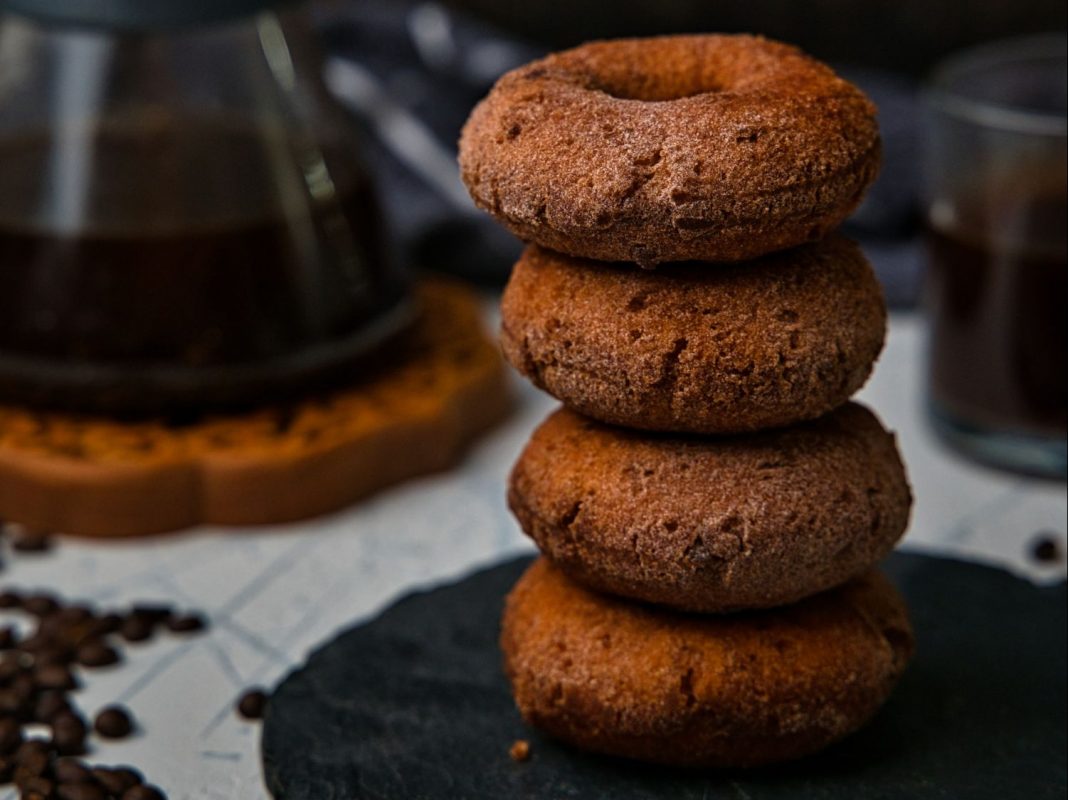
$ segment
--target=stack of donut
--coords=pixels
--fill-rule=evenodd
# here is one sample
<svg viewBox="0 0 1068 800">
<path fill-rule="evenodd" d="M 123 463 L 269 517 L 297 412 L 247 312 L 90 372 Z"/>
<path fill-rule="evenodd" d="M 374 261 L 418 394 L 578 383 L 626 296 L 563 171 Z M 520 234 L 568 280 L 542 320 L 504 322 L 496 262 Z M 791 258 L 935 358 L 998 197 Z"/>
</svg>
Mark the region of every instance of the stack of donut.
<svg viewBox="0 0 1068 800">
<path fill-rule="evenodd" d="M 848 400 L 864 384 L 883 345 L 887 314 L 878 282 L 859 248 L 832 231 L 857 205 L 879 169 L 880 147 L 874 107 L 859 90 L 795 48 L 756 37 L 707 35 L 599 42 L 554 55 L 507 73 L 472 113 L 459 144 L 463 178 L 477 204 L 530 244 L 516 265 L 502 301 L 503 352 L 518 370 L 565 404 L 537 429 L 510 476 L 509 506 L 543 553 L 509 595 L 501 631 L 506 670 L 524 719 L 554 736 L 588 750 L 668 764 L 725 767 L 759 765 L 812 753 L 862 726 L 884 702 L 912 653 L 912 634 L 903 601 L 874 567 L 904 534 L 912 502 L 894 438 L 868 409 Z"/>
</svg>

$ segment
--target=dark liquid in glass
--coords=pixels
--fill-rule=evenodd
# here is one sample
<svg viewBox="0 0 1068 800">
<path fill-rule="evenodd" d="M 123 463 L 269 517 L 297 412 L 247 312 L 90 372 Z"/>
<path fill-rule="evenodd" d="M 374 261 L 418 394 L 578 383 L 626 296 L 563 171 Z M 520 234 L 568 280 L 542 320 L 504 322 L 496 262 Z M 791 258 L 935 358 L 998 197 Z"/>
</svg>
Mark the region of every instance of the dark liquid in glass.
<svg viewBox="0 0 1068 800">
<path fill-rule="evenodd" d="M 0 399 L 107 412 L 151 413 L 252 403 L 328 381 L 367 355 L 368 330 L 385 328 L 404 298 L 405 284 L 388 259 L 376 203 L 366 177 L 345 155 L 216 121 L 193 121 L 176 128 L 162 125 L 101 128 L 91 133 L 92 148 L 72 147 L 64 156 L 56 140 L 42 136 L 0 141 Z"/>
<path fill-rule="evenodd" d="M 929 365 L 931 398 L 939 412 L 965 425 L 1007 433 L 1063 438 L 1068 430 L 1068 403 L 1066 309 L 1068 298 L 1065 230 L 1068 211 L 1064 186 L 1040 193 L 1024 203 L 1014 203 L 1010 192 L 976 196 L 994 198 L 982 208 L 963 208 L 952 225 L 930 226 L 928 294 L 932 324 Z"/>
</svg>

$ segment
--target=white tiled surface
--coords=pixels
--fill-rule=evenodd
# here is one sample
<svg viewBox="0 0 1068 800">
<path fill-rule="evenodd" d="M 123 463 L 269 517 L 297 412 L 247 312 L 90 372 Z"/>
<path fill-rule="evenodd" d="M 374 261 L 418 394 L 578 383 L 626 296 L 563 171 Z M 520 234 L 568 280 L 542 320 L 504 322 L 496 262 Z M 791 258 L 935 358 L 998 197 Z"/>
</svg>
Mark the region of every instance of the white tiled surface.
<svg viewBox="0 0 1068 800">
<path fill-rule="evenodd" d="M 205 610 L 214 622 L 210 635 L 186 639 L 166 637 L 127 649 L 128 661 L 122 668 L 90 672 L 88 688 L 77 696 L 85 713 L 117 698 L 133 710 L 144 732 L 125 743 L 99 745 L 92 758 L 102 763 L 136 763 L 175 800 L 254 800 L 265 797 L 258 760 L 258 726 L 241 723 L 232 712 L 233 699 L 248 684 L 274 684 L 312 648 L 336 631 L 370 615 L 413 587 L 449 580 L 529 548 L 504 507 L 503 479 L 530 432 L 555 403 L 520 385 L 521 406 L 511 420 L 477 445 L 457 470 L 400 486 L 348 511 L 303 524 L 256 530 L 203 530 L 147 542 L 97 544 L 67 540 L 50 556 L 12 558 L 0 584 L 24 589 L 45 588 L 104 604 L 157 599 Z M 943 451 L 925 431 L 920 414 L 919 356 L 922 332 L 916 318 L 894 317 L 888 346 L 873 380 L 861 395 L 899 435 L 917 500 L 907 547 L 943 550 L 1001 563 L 1038 580 L 1063 580 L 1065 563 L 1040 569 L 1027 561 L 1028 548 L 1036 531 L 1055 532 L 1064 551 L 1066 500 L 1064 484 L 1031 481 L 973 466 Z"/>
</svg>

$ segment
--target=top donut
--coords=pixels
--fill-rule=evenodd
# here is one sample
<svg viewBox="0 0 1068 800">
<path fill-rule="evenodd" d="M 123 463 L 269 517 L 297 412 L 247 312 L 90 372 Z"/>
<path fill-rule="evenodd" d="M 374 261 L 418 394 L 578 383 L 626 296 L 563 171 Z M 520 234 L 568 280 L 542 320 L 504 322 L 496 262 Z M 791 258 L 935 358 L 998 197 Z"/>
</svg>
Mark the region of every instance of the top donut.
<svg viewBox="0 0 1068 800">
<path fill-rule="evenodd" d="M 461 175 L 476 202 L 522 239 L 571 255 L 606 261 L 632 261 L 646 267 L 669 261 L 733 261 L 749 259 L 823 237 L 851 213 L 877 174 L 881 151 L 874 106 L 861 91 L 794 47 L 748 35 L 695 35 L 595 42 L 544 58 L 505 74 L 473 111 L 460 136 Z"/>
</svg>

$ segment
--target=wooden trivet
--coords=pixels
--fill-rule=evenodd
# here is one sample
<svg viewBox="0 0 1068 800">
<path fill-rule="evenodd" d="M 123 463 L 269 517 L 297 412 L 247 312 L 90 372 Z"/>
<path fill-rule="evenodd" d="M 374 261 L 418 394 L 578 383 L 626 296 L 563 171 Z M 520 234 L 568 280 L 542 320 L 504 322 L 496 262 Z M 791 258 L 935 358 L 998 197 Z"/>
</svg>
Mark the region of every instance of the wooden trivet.
<svg viewBox="0 0 1068 800">
<path fill-rule="evenodd" d="M 242 525 L 288 522 L 335 510 L 389 484 L 451 465 L 472 438 L 501 419 L 510 407 L 505 371 L 496 346 L 484 333 L 476 299 L 468 290 L 453 284 L 429 280 L 418 289 L 423 311 L 416 328 L 385 364 L 355 385 L 284 405 L 268 405 L 244 414 L 215 416 L 190 425 L 172 426 L 159 422 L 128 422 L 0 405 L 0 518 L 30 527 L 86 536 L 128 536 L 164 532 L 201 524 Z"/>
</svg>

